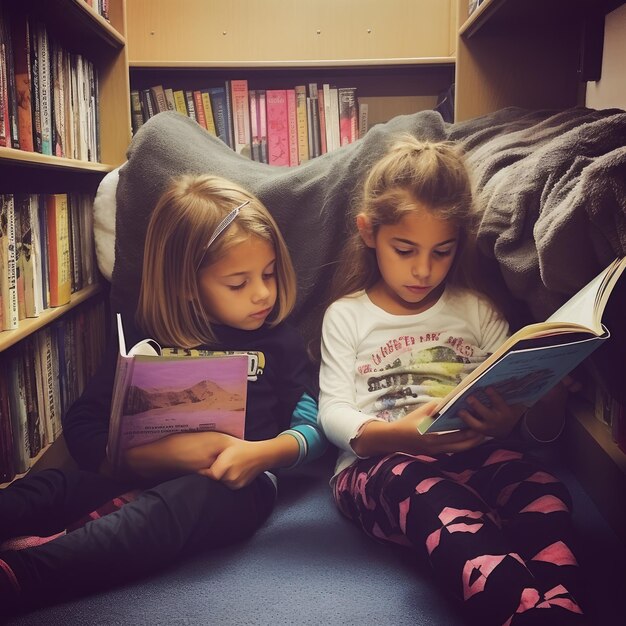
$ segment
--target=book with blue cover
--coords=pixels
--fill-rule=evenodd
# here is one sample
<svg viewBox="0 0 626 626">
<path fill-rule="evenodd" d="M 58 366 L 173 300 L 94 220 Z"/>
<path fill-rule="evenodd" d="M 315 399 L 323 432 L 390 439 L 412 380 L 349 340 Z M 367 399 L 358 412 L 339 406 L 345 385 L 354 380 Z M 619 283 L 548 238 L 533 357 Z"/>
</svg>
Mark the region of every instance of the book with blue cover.
<svg viewBox="0 0 626 626">
<path fill-rule="evenodd" d="M 544 322 L 527 325 L 516 332 L 442 400 L 432 420 L 426 420 L 424 432 L 443 432 L 466 427 L 459 415 L 459 410 L 468 409 L 467 398 L 472 395 L 488 406 L 489 401 L 484 389 L 491 387 L 500 393 L 507 404 L 530 407 L 610 337 L 610 332 L 602 323 L 602 317 L 610 296 L 626 266 L 626 257 L 615 260 L 603 271 L 573 296 Z"/>
</svg>

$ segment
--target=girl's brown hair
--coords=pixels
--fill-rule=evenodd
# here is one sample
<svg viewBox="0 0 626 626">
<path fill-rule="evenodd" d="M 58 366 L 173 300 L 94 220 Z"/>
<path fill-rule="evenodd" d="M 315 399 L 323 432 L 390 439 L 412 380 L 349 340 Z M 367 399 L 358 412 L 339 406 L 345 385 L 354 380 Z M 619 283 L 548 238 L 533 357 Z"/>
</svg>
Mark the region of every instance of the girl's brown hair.
<svg viewBox="0 0 626 626">
<path fill-rule="evenodd" d="M 294 307 L 296 296 L 296 283 L 294 270 L 286 244 L 274 220 L 259 199 L 236 184 L 220 177 L 209 175 L 183 175 L 172 181 L 155 206 L 149 221 L 145 243 L 141 286 L 136 318 L 142 329 L 164 345 L 187 348 L 217 342 L 210 321 L 210 311 L 204 311 L 198 289 L 198 270 L 214 263 L 235 245 L 254 235 L 270 243 L 276 254 L 275 268 L 278 296 L 274 309 L 268 318 L 270 326 L 276 325 L 287 317 Z M 217 226 L 233 209 L 246 201 L 232 224 L 223 231 L 207 250 L 207 245 Z"/>
<path fill-rule="evenodd" d="M 374 235 L 382 225 L 397 224 L 408 211 L 414 211 L 416 202 L 426 207 L 428 211 L 440 219 L 451 220 L 459 229 L 459 240 L 454 262 L 446 279 L 447 283 L 476 288 L 471 271 L 477 221 L 472 199 L 472 187 L 470 177 L 461 151 L 453 143 L 420 141 L 409 135 L 398 138 L 380 160 L 375 163 L 365 179 L 362 195 L 357 201 L 353 224 L 357 214 L 364 214 L 369 219 Z M 341 254 L 331 287 L 330 302 L 352 293 L 372 287 L 380 277 L 375 251 L 364 243 L 359 233 L 355 230 Z"/>
</svg>

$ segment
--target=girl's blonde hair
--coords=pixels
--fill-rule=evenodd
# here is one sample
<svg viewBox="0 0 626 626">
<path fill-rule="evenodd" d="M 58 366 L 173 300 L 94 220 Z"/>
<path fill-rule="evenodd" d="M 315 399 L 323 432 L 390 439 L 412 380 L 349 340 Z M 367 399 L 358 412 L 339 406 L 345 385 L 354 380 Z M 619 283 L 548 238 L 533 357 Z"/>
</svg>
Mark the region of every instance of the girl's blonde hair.
<svg viewBox="0 0 626 626">
<path fill-rule="evenodd" d="M 382 225 L 396 224 L 409 212 L 415 210 L 415 203 L 419 203 L 437 218 L 451 221 L 458 227 L 459 235 L 457 250 L 453 264 L 446 279 L 446 283 L 474 287 L 470 259 L 474 248 L 476 224 L 476 213 L 473 206 L 471 180 L 461 151 L 452 143 L 420 141 L 408 135 L 397 139 L 383 157 L 375 163 L 365 179 L 362 195 L 355 206 L 357 214 L 364 214 L 369 219 L 374 235 Z M 340 257 L 331 288 L 331 302 L 346 295 L 372 287 L 379 280 L 380 276 L 375 250 L 366 245 L 358 232 L 353 232 Z"/>
<path fill-rule="evenodd" d="M 234 246 L 254 235 L 270 243 L 276 254 L 277 301 L 268 319 L 270 326 L 276 325 L 287 317 L 294 307 L 296 296 L 295 273 L 287 247 L 275 221 L 258 198 L 231 181 L 213 175 L 184 175 L 173 180 L 159 200 L 149 220 L 145 244 L 141 286 L 136 318 L 142 329 L 164 345 L 187 348 L 217 342 L 210 321 L 210 311 L 204 311 L 198 288 L 198 270 L 216 262 Z M 222 220 L 236 207 L 247 201 L 231 225 L 224 230 L 207 249 L 208 242 Z"/>
</svg>

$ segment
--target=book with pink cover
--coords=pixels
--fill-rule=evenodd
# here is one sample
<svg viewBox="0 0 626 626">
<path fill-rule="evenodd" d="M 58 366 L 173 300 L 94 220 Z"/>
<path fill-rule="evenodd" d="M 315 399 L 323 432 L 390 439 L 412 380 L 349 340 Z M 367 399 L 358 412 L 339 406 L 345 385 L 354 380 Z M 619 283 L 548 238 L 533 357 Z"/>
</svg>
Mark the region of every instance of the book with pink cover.
<svg viewBox="0 0 626 626">
<path fill-rule="evenodd" d="M 289 130 L 287 96 L 287 90 L 283 90 L 267 89 L 266 94 L 267 137 L 268 145 L 268 160 L 270 165 L 289 166 Z"/>
<path fill-rule="evenodd" d="M 118 313 L 117 317 L 119 353 L 113 392 L 107 450 L 108 458 L 115 469 L 122 467 L 123 452 L 133 447 L 146 444 L 172 434 L 186 432 L 216 431 L 243 438 L 245 430 L 245 420 L 249 355 L 239 353 L 229 354 L 163 349 L 153 340 L 145 339 L 135 345 L 127 353 L 121 317 Z"/>
</svg>

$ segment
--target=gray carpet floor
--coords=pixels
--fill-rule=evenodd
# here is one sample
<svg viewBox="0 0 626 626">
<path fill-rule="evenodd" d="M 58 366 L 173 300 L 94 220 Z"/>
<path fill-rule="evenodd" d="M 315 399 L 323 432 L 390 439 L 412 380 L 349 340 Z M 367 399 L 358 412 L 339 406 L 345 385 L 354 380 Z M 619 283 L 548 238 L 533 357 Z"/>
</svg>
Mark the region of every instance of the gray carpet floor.
<svg viewBox="0 0 626 626">
<path fill-rule="evenodd" d="M 414 563 L 409 555 L 374 542 L 363 535 L 337 512 L 332 502 L 327 482 L 331 460 L 325 459 L 311 466 L 299 469 L 298 475 L 282 477 L 278 508 L 265 526 L 252 538 L 244 543 L 185 561 L 140 582 L 32 612 L 5 622 L 11 626 L 101 626 L 126 625 L 149 626 L 226 625 L 231 626 L 334 625 L 454 626 L 463 622 L 448 600 L 433 584 L 428 573 Z M 620 606 L 626 587 L 626 562 L 623 546 L 579 485 L 566 471 L 554 470 L 567 482 L 575 502 L 575 519 L 580 538 L 580 555 L 587 577 L 587 607 L 590 624 L 601 626 L 623 623 L 617 616 L 623 614 Z"/>
</svg>

